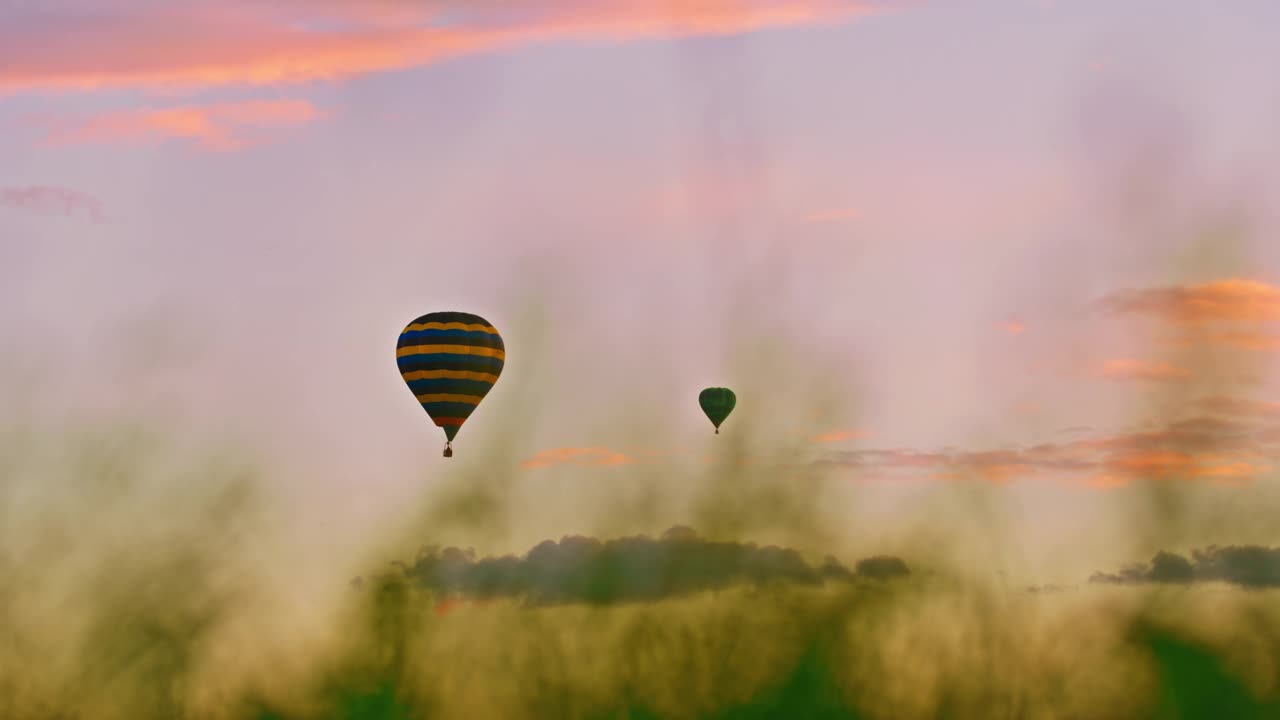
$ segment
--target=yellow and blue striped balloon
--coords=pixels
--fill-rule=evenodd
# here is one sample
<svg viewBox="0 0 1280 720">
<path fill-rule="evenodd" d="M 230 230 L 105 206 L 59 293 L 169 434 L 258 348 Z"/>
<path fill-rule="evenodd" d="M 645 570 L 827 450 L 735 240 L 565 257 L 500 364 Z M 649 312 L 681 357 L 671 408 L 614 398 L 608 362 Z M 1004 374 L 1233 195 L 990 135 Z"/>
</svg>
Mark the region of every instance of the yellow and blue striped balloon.
<svg viewBox="0 0 1280 720">
<path fill-rule="evenodd" d="M 420 316 L 403 329 L 397 343 L 397 364 L 403 379 L 434 423 L 443 429 L 447 439 L 444 457 L 452 457 L 451 443 L 462 425 L 497 381 L 505 362 L 505 346 L 496 329 L 486 320 L 476 315 L 459 312 L 436 312 Z"/>
</svg>

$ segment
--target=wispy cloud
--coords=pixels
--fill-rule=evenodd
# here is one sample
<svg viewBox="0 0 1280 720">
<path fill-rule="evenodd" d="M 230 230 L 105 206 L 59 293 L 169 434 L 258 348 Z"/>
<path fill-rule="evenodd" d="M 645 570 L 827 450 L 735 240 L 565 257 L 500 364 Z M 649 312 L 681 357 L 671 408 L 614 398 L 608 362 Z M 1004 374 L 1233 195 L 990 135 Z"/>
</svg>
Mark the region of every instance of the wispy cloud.
<svg viewBox="0 0 1280 720">
<path fill-rule="evenodd" d="M 1233 413 L 1227 416 L 1210 412 L 1211 408 L 1238 410 L 1270 407 L 1269 403 L 1214 397 L 1192 405 L 1203 413 L 1168 423 L 1161 429 L 1088 436 L 1025 447 L 977 450 L 952 449 L 931 451 L 906 448 L 872 449 L 829 453 L 818 462 L 855 468 L 871 479 L 892 480 L 930 479 L 937 480 L 977 479 L 995 483 L 1041 479 L 1078 483 L 1097 488 L 1117 487 L 1140 481 L 1190 480 L 1232 485 L 1249 482 L 1276 469 L 1273 461 L 1280 436 L 1280 415 Z"/>
<path fill-rule="evenodd" d="M 765 28 L 842 21 L 884 5 L 870 0 L 682 0 L 657 4 L 643 0 L 533 0 L 517 3 L 446 0 L 417 4 L 367 0 L 252 2 L 245 0 L 203 0 L 162 6 L 119 0 L 90 4 L 73 1 L 56 9 L 31 4 L 30 9 L 6 8 L 0 14 L 0 90 L 123 87 L 253 85 L 305 82 L 414 67 L 457 56 L 535 41 L 581 38 L 613 40 L 690 35 L 743 33 Z"/>
<path fill-rule="evenodd" d="M 1110 379 L 1156 381 L 1170 381 L 1188 379 L 1192 374 L 1187 370 L 1162 361 L 1146 361 L 1130 358 L 1117 358 L 1104 361 L 1096 370 L 1098 376 Z"/>
<path fill-rule="evenodd" d="M 0 207 L 14 208 L 38 213 L 77 217 L 82 217 L 95 221 L 103 219 L 101 206 L 98 200 L 85 194 L 65 188 L 49 186 L 0 187 Z"/>
<path fill-rule="evenodd" d="M 549 449 L 538 452 L 535 456 L 523 462 L 522 467 L 530 469 L 547 467 L 555 465 L 570 464 L 580 466 L 616 466 L 628 464 L 635 462 L 634 458 L 626 454 L 605 447 L 595 446 L 591 447 L 576 448 L 572 447 Z"/>
<path fill-rule="evenodd" d="M 52 131 L 46 140 L 54 144 L 105 143 L 173 139 L 191 140 L 207 150 L 228 151 L 241 149 L 263 139 L 263 131 L 306 124 L 320 117 L 320 112 L 306 100 L 257 100 L 198 105 L 187 105 L 165 108 L 143 108 L 100 114 Z"/>
<path fill-rule="evenodd" d="M 834 430 L 816 435 L 812 440 L 816 443 L 836 443 L 856 439 L 860 439 L 870 436 L 867 431 L 859 429 L 846 429 L 844 430 Z"/>
</svg>

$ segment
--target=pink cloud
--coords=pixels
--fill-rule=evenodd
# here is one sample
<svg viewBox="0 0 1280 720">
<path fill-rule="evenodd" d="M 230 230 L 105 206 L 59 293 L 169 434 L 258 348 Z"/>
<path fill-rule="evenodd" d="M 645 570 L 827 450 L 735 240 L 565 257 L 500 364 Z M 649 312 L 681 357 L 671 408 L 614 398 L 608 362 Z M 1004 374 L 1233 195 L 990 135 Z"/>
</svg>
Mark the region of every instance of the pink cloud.
<svg viewBox="0 0 1280 720">
<path fill-rule="evenodd" d="M 166 108 L 145 108 L 107 113 L 91 117 L 69 128 L 54 130 L 47 139 L 54 144 L 100 143 L 160 139 L 184 139 L 193 141 L 205 149 L 223 151 L 240 149 L 252 143 L 248 136 L 256 130 L 302 125 L 315 120 L 320 114 L 310 103 L 300 100 L 266 100 L 233 102 L 202 105 L 188 105 Z"/>
<path fill-rule="evenodd" d="M 121 0 L 109 1 L 86 8 L 81 18 L 64 6 L 60 16 L 15 14 L 0 30 L 0 90 L 66 89 L 279 84 L 331 79 L 418 66 L 461 55 L 549 39 L 591 39 L 628 40 L 637 38 L 742 33 L 767 28 L 843 21 L 873 10 L 870 0 L 673 0 L 656 4 L 648 0 L 529 0 L 519 3 L 454 0 L 417 4 L 370 0 L 282 0 L 268 4 L 243 0 L 195 0 L 186 3 L 144 7 Z"/>
<path fill-rule="evenodd" d="M 101 205 L 96 199 L 82 193 L 64 188 L 48 186 L 0 187 L 0 207 L 5 207 L 28 210 L 40 213 L 68 216 L 82 216 L 95 221 L 102 219 Z"/>
</svg>

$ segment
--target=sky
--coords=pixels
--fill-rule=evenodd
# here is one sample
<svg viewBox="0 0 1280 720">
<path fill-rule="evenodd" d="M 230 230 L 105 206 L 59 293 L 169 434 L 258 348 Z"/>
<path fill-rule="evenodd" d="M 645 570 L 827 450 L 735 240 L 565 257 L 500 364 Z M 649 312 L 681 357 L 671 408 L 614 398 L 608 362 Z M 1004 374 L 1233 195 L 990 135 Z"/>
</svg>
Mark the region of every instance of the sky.
<svg viewBox="0 0 1280 720">
<path fill-rule="evenodd" d="M 587 528 L 599 488 L 690 472 L 732 442 L 831 474 L 840 489 L 833 509 L 882 537 L 935 489 L 973 482 L 1002 494 L 1040 548 L 1103 549 L 1091 528 L 1145 485 L 1178 483 L 1225 507 L 1271 507 L 1280 437 L 1280 244 L 1274 241 L 1280 214 L 1278 5 L 1267 0 L 972 0 L 669 0 L 541 0 L 519 4 L 447 0 L 2 1 L 0 9 L 0 331 L 15 418 L 140 418 L 181 432 L 232 435 L 266 458 L 291 520 L 311 535 L 344 538 L 377 526 L 425 487 L 479 471 L 509 474 L 529 496 L 526 527 L 501 541 L 513 547 Z M 454 460 L 397 375 L 391 348 L 405 323 L 436 309 L 476 312 L 502 331 L 509 353 L 503 377 L 459 434 Z M 738 388 L 740 405 L 717 441 L 696 405 L 697 390 L 713 384 Z M 1274 542 L 1261 522 L 1239 521 L 1227 533 L 1188 542 Z M 1068 576 L 1129 556 L 1081 557 Z"/>
</svg>

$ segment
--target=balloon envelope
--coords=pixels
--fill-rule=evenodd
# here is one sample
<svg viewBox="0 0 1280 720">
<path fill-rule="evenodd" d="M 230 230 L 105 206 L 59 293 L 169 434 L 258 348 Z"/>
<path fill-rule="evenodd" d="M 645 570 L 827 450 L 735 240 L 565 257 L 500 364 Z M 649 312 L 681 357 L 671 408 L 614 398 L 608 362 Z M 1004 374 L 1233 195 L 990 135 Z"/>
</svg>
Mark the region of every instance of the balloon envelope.
<svg viewBox="0 0 1280 720">
<path fill-rule="evenodd" d="M 435 424 L 444 430 L 447 440 L 451 443 L 460 428 L 497 381 L 505 362 L 505 347 L 496 329 L 480 316 L 459 312 L 434 312 L 419 317 L 404 328 L 398 339 L 396 355 L 399 371 L 410 390 Z"/>
<path fill-rule="evenodd" d="M 703 389 L 699 396 L 699 403 L 704 412 L 714 425 L 718 434 L 719 427 L 736 406 L 736 397 L 732 390 L 716 387 Z"/>
</svg>

